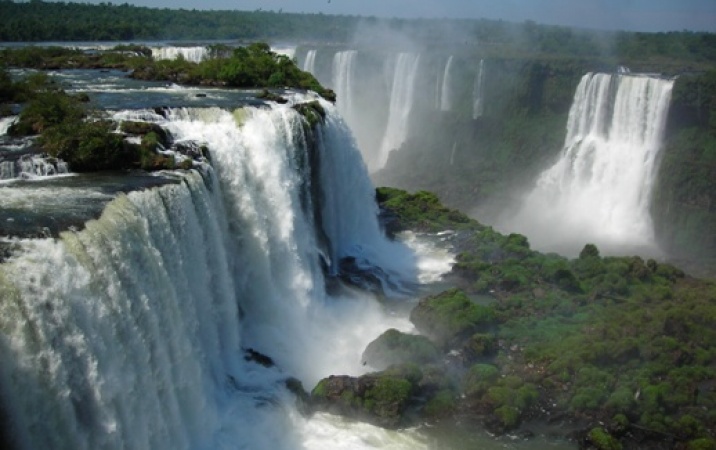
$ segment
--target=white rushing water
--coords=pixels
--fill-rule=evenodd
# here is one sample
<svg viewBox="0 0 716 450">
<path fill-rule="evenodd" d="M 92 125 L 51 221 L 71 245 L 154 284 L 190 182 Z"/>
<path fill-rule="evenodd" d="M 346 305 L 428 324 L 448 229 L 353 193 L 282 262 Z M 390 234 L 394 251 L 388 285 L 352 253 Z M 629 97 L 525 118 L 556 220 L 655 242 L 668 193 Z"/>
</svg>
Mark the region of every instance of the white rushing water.
<svg viewBox="0 0 716 450">
<path fill-rule="evenodd" d="M 479 65 L 474 85 L 473 92 L 473 119 L 477 119 L 484 114 L 484 59 L 481 59 Z"/>
<path fill-rule="evenodd" d="M 593 243 L 610 253 L 630 252 L 634 251 L 655 252 L 653 225 L 649 211 L 652 190 L 659 160 L 659 152 L 671 96 L 673 80 L 644 76 L 591 73 L 584 76 L 577 88 L 568 121 L 564 150 L 555 164 L 540 175 L 533 191 L 527 195 L 518 214 L 503 223 L 503 227 L 526 234 L 537 248 L 556 250 L 573 256 L 587 243 Z"/>
<path fill-rule="evenodd" d="M 401 53 L 395 56 L 394 67 L 390 96 L 390 101 L 387 127 L 381 143 L 379 154 L 375 161 L 368 161 L 368 165 L 372 172 L 385 166 L 390 152 L 399 148 L 407 137 L 410 113 L 412 109 L 415 92 L 415 84 L 421 55 L 412 53 Z"/>
<path fill-rule="evenodd" d="M 152 47 L 151 50 L 153 59 L 158 60 L 173 60 L 181 57 L 187 61 L 198 63 L 208 57 L 208 49 L 203 46 L 180 47 L 168 46 L 161 47 Z"/>
<path fill-rule="evenodd" d="M 332 67 L 332 84 L 337 96 L 337 106 L 341 114 L 347 122 L 351 123 L 353 116 L 353 89 L 354 63 L 357 52 L 352 50 L 338 52 L 334 55 Z"/>
<path fill-rule="evenodd" d="M 312 74 L 316 75 L 315 70 L 315 65 L 317 53 L 317 49 L 312 49 L 307 52 L 306 58 L 303 65 L 303 70 Z"/>
<path fill-rule="evenodd" d="M 0 155 L 0 181 L 10 180 L 20 178 L 26 179 L 43 178 L 69 174 L 69 169 L 67 163 L 58 158 L 52 158 L 42 155 L 28 154 L 12 160 L 3 160 Z"/>
<path fill-rule="evenodd" d="M 15 123 L 18 117 L 19 116 L 8 116 L 6 117 L 1 117 L 0 120 L 0 137 L 6 135 L 11 125 Z"/>
<path fill-rule="evenodd" d="M 411 283 L 449 268 L 450 255 L 419 257 L 405 246 L 385 240 L 378 226 L 373 189 L 352 138 L 331 104 L 323 103 L 328 113 L 312 154 L 301 118 L 290 106 L 242 109 L 232 112 L 216 108 L 172 110 L 168 120 L 144 110 L 118 115 L 160 122 L 176 139 L 204 142 L 211 151 L 213 166 L 204 176 L 193 170 L 180 176 L 178 183 L 122 195 L 110 202 L 99 219 L 88 222 L 84 230 L 64 232 L 60 239 L 20 240 L 23 252 L 0 266 L 0 359 L 0 393 L 21 449 L 302 449 L 427 448 L 424 439 L 414 432 L 392 432 L 319 414 L 308 420 L 297 414 L 283 381 L 290 376 L 299 378 L 309 390 L 317 380 L 332 373 L 359 374 L 368 369 L 360 364 L 360 354 L 368 343 L 388 328 L 411 330 L 406 318 L 387 315 L 374 299 L 359 293 L 338 298 L 327 295 L 321 258 L 333 268 L 341 257 L 354 256 L 362 267 L 381 267 L 388 289 L 399 296 L 401 282 Z M 247 347 L 271 356 L 276 367 L 266 368 L 242 358 Z"/>
<path fill-rule="evenodd" d="M 442 111 L 450 111 L 452 108 L 452 68 L 454 59 L 452 55 L 447 60 L 442 78 L 442 82 L 440 92 L 440 98 L 439 109 Z"/>
</svg>

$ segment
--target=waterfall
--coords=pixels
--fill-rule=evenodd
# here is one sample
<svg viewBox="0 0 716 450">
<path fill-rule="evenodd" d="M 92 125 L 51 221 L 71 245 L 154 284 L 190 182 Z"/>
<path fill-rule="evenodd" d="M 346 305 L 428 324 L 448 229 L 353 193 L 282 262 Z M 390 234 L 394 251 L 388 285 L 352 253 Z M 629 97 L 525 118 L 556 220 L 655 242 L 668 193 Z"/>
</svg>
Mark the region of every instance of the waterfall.
<svg viewBox="0 0 716 450">
<path fill-rule="evenodd" d="M 4 117 L 0 118 L 0 137 L 6 135 L 10 126 L 14 124 L 17 120 L 18 116 L 6 116 L 8 117 Z"/>
<path fill-rule="evenodd" d="M 303 65 L 303 71 L 311 73 L 315 75 L 315 65 L 317 50 L 313 49 L 308 51 L 307 55 Z"/>
<path fill-rule="evenodd" d="M 473 119 L 476 119 L 480 117 L 484 114 L 484 59 L 481 59 L 480 61 L 478 70 L 474 85 L 473 94 Z"/>
<path fill-rule="evenodd" d="M 186 47 L 176 47 L 169 46 L 165 47 L 157 47 L 151 48 L 152 56 L 155 60 L 165 60 L 163 59 L 173 60 L 179 58 L 180 56 L 187 61 L 198 63 L 208 57 L 208 52 L 207 48 L 202 46 Z"/>
<path fill-rule="evenodd" d="M 297 418 L 282 382 L 288 376 L 298 377 L 308 387 L 331 373 L 361 373 L 360 351 L 387 326 L 407 326 L 385 317 L 375 303 L 359 297 L 331 298 L 326 292 L 321 253 L 332 267 L 342 257 L 355 257 L 363 267 L 380 266 L 390 287 L 415 278 L 411 251 L 385 239 L 378 228 L 373 190 L 353 140 L 332 104 L 321 102 L 328 115 L 316 133 L 307 130 L 303 118 L 288 105 L 228 111 L 216 108 L 170 110 L 167 118 L 140 114 L 168 129 L 175 139 L 204 143 L 210 150 L 213 166 L 172 175 L 177 180 L 162 187 L 123 194 L 110 202 L 99 219 L 88 222 L 84 230 L 63 232 L 60 238 L 21 241 L 23 251 L 0 266 L 0 359 L 0 403 L 21 449 L 110 449 L 289 449 L 318 447 L 299 431 L 306 421 Z M 277 365 L 270 369 L 243 359 L 244 348 L 251 348 L 270 356 Z"/>
<path fill-rule="evenodd" d="M 353 109 L 353 84 L 354 62 L 357 52 L 352 50 L 337 52 L 334 56 L 332 70 L 332 80 L 333 86 L 338 98 L 337 102 L 338 108 L 342 116 L 349 122 L 351 121 Z"/>
<path fill-rule="evenodd" d="M 453 57 L 452 54 L 448 59 L 444 71 L 440 93 L 441 91 L 440 100 L 440 111 L 450 111 L 452 108 L 452 101 L 451 78 L 451 73 L 453 62 Z"/>
<path fill-rule="evenodd" d="M 566 253 L 576 254 L 586 242 L 591 242 L 606 247 L 607 251 L 625 251 L 626 247 L 650 249 L 654 246 L 653 224 L 649 212 L 650 200 L 658 165 L 660 148 L 674 80 L 624 74 L 601 74 L 589 73 L 583 77 L 577 88 L 569 115 L 564 149 L 556 163 L 540 175 L 534 189 L 524 201 L 522 209 L 513 220 L 514 225 L 523 227 L 525 232 L 538 247 L 553 248 L 565 248 Z"/>
<path fill-rule="evenodd" d="M 380 148 L 378 158 L 370 168 L 374 170 L 382 168 L 387 161 L 390 151 L 399 149 L 407 136 L 410 111 L 411 113 L 415 91 L 414 87 L 420 59 L 420 54 L 400 53 L 395 58 L 395 65 L 390 96 L 389 115 L 387 126 Z"/>
<path fill-rule="evenodd" d="M 14 159 L 5 160 L 0 154 L 0 180 L 7 180 L 20 178 L 26 179 L 40 177 L 47 177 L 59 175 L 68 174 L 69 170 L 67 163 L 57 158 L 53 158 L 42 155 L 26 154 Z"/>
</svg>

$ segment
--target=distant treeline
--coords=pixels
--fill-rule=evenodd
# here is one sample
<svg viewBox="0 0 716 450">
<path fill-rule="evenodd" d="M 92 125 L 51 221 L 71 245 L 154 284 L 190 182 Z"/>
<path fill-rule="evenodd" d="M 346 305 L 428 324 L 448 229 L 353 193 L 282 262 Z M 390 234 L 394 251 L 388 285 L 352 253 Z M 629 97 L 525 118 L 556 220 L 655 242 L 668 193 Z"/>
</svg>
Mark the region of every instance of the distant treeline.
<svg viewBox="0 0 716 450">
<path fill-rule="evenodd" d="M 376 27 L 388 33 L 397 33 L 424 48 L 456 48 L 488 56 L 523 55 L 562 56 L 589 58 L 610 58 L 624 63 L 648 61 L 652 65 L 674 66 L 674 61 L 690 61 L 690 68 L 699 69 L 701 65 L 716 63 L 716 34 L 688 31 L 660 33 L 608 32 L 539 25 L 530 21 L 519 24 L 492 20 L 394 19 L 316 14 L 298 14 L 268 11 L 212 11 L 138 7 L 127 4 L 102 3 L 98 5 L 80 3 L 0 0 L 0 41 L 11 42 L 69 41 L 195 40 L 288 40 L 304 42 L 317 41 L 344 44 L 358 36 L 368 41 L 371 34 L 363 27 Z M 387 34 L 381 45 L 398 44 Z"/>
</svg>

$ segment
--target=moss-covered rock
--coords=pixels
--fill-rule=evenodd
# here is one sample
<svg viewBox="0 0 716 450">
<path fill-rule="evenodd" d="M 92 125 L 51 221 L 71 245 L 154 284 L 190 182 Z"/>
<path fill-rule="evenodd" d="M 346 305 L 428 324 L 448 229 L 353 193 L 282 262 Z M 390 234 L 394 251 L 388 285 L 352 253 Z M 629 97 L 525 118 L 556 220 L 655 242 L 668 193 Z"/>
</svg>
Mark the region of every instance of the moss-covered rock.
<svg viewBox="0 0 716 450">
<path fill-rule="evenodd" d="M 357 378 L 346 376 L 331 376 L 320 381 L 311 393 L 312 404 L 315 409 L 326 411 L 366 421 L 387 428 L 396 428 L 407 423 L 403 415 L 407 408 L 415 385 L 408 379 L 393 372 L 368 374 Z"/>
<path fill-rule="evenodd" d="M 318 123 L 322 123 L 325 118 L 326 114 L 325 110 L 318 100 L 302 103 L 293 106 L 294 109 L 304 116 L 308 124 L 311 128 L 315 127 Z"/>
<path fill-rule="evenodd" d="M 432 363 L 440 357 L 440 353 L 436 346 L 428 339 L 424 336 L 407 334 L 394 329 L 389 329 L 367 346 L 362 356 L 362 361 L 372 367 L 379 370 L 385 369 L 394 364 L 412 363 L 421 364 Z"/>
<path fill-rule="evenodd" d="M 621 450 L 622 446 L 620 442 L 608 433 L 601 427 L 596 427 L 589 431 L 587 436 L 587 440 L 595 449 L 600 450 Z"/>
</svg>

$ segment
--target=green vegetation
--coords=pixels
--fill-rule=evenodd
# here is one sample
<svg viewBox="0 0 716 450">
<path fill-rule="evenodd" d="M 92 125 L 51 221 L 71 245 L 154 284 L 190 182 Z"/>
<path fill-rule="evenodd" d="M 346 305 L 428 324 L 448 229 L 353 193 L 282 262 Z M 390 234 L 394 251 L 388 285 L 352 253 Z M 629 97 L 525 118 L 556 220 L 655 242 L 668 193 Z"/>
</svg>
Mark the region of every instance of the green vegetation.
<svg viewBox="0 0 716 450">
<path fill-rule="evenodd" d="M 51 156 L 65 160 L 72 171 L 79 172 L 140 168 L 148 170 L 156 170 L 174 168 L 174 159 L 157 154 L 156 149 L 160 141 L 156 132 L 138 129 L 124 124 L 123 129 L 143 136 L 141 145 L 132 145 L 124 141 L 124 136 L 115 132 L 116 126 L 113 122 L 104 120 L 87 108 L 84 97 L 70 95 L 60 89 L 43 73 L 17 83 L 20 88 L 16 90 L 13 99 L 28 99 L 16 122 L 11 126 L 7 133 L 14 136 L 28 136 L 39 135 L 37 143 L 41 149 Z"/>
<path fill-rule="evenodd" d="M 463 290 L 454 289 L 422 299 L 410 315 L 417 328 L 446 352 L 455 349 L 464 370 L 451 372 L 453 381 L 443 382 L 447 390 L 437 401 L 438 388 L 426 394 L 426 404 L 443 411 L 470 411 L 494 432 L 504 432 L 532 419 L 560 415 L 588 423 L 582 438 L 595 448 L 619 449 L 637 434 L 642 449 L 666 436 L 690 448 L 710 448 L 716 428 L 716 391 L 713 387 L 716 379 L 716 328 L 716 283 L 691 278 L 671 265 L 634 257 L 602 257 L 597 246 L 587 244 L 576 260 L 532 251 L 526 238 L 516 234 L 504 236 L 477 223 L 463 228 L 455 242 L 460 253 L 452 274 Z M 406 221 L 398 228 L 421 222 L 410 207 L 400 208 L 393 204 L 391 211 L 408 210 Z M 431 201 L 421 213 L 426 217 L 438 217 L 443 205 Z M 490 306 L 477 305 L 466 293 L 489 295 L 494 299 Z M 389 189 L 390 196 L 378 196 L 387 202 L 401 197 L 411 203 L 410 195 Z M 429 416 L 425 405 L 422 413 Z M 469 353 L 477 345 L 479 351 Z"/>
<path fill-rule="evenodd" d="M 0 41 L 65 41 L 200 40 L 213 39 L 250 41 L 266 40 L 320 41 L 338 43 L 346 43 L 366 24 L 400 32 L 412 41 L 433 48 L 452 46 L 456 35 L 459 42 L 468 41 L 484 56 L 519 58 L 529 55 L 538 55 L 546 59 L 566 57 L 599 59 L 609 63 L 629 65 L 644 70 L 667 66 L 685 66 L 692 71 L 716 61 L 716 34 L 681 32 L 656 33 L 605 32 L 539 25 L 529 21 L 519 24 L 490 20 L 420 20 L 367 18 L 318 14 L 294 14 L 277 11 L 205 11 L 178 9 L 137 7 L 126 4 L 102 3 L 98 5 L 68 2 L 48 2 L 37 0 L 26 2 L 2 0 L 0 4 Z"/>
<path fill-rule="evenodd" d="M 434 340 L 439 347 L 444 347 L 472 336 L 476 333 L 488 330 L 494 324 L 495 316 L 492 309 L 472 302 L 460 289 L 451 289 L 440 294 L 429 296 L 421 300 L 411 313 L 410 318 L 420 332 Z"/>
<path fill-rule="evenodd" d="M 696 256 L 706 260 L 704 265 L 713 267 L 716 260 L 716 69 L 705 73 L 682 75 L 675 83 L 663 156 L 654 197 L 652 210 L 660 242 L 669 252 L 679 258 Z M 711 269 L 710 275 L 715 275 Z"/>
<path fill-rule="evenodd" d="M 7 48 L 0 51 L 0 66 L 45 69 L 106 68 L 130 70 L 130 76 L 137 79 L 169 81 L 189 85 L 209 85 L 242 88 L 280 88 L 289 87 L 314 91 L 335 102 L 335 95 L 331 90 L 323 88 L 311 73 L 301 71 L 291 59 L 286 56 L 272 52 L 269 45 L 265 43 L 253 43 L 246 46 L 232 48 L 224 45 L 215 45 L 210 48 L 210 58 L 199 63 L 190 62 L 180 58 L 173 60 L 152 60 L 150 48 L 138 46 L 118 46 L 110 50 L 87 53 L 76 49 L 53 47 L 35 47 Z"/>
<path fill-rule="evenodd" d="M 443 207 L 440 203 L 436 195 L 426 191 L 419 191 L 414 194 L 398 189 L 383 187 L 376 190 L 376 198 L 383 210 L 401 218 L 395 227 L 391 226 L 389 232 L 394 233 L 408 229 L 424 232 L 435 232 L 454 227 L 458 229 L 479 226 L 465 215 L 459 211 Z"/>
</svg>

